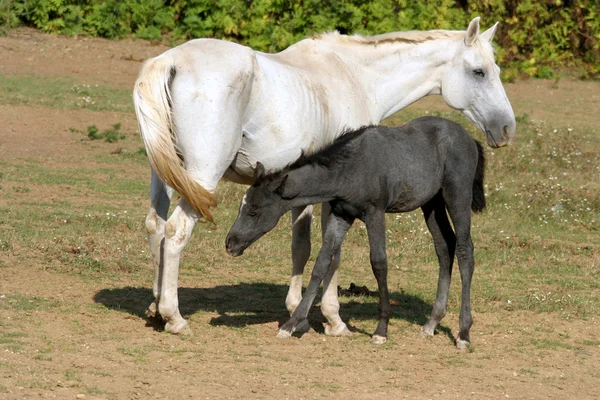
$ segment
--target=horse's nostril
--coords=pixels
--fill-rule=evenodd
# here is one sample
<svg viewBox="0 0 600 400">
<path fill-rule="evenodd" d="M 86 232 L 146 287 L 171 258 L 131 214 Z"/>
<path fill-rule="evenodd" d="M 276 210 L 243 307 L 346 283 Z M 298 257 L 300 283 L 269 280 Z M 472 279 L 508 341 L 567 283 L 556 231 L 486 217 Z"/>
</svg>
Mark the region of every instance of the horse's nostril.
<svg viewBox="0 0 600 400">
<path fill-rule="evenodd" d="M 505 125 L 503 129 L 503 138 L 506 140 L 508 140 L 510 135 L 509 134 L 509 129 L 507 125 Z"/>
</svg>

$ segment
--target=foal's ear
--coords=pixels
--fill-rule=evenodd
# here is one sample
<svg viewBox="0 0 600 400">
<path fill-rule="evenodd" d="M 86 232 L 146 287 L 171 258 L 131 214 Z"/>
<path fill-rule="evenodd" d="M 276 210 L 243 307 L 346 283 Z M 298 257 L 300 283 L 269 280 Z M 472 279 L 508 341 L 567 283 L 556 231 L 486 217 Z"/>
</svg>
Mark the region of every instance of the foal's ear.
<svg viewBox="0 0 600 400">
<path fill-rule="evenodd" d="M 278 180 L 278 186 L 275 191 L 282 199 L 287 200 L 294 199 L 297 195 L 297 191 L 293 189 L 292 185 L 288 181 L 288 174 L 286 174 Z"/>
<path fill-rule="evenodd" d="M 266 175 L 264 166 L 261 162 L 257 162 L 254 173 L 255 182 L 259 182 Z"/>
<path fill-rule="evenodd" d="M 480 30 L 480 17 L 475 17 L 470 23 L 467 29 L 465 38 L 465 42 L 467 46 L 471 46 L 477 38 L 479 34 Z"/>
<path fill-rule="evenodd" d="M 491 43 L 492 41 L 498 26 L 499 22 L 496 22 L 492 27 L 480 34 L 481 38 L 481 39 L 489 41 Z"/>
</svg>

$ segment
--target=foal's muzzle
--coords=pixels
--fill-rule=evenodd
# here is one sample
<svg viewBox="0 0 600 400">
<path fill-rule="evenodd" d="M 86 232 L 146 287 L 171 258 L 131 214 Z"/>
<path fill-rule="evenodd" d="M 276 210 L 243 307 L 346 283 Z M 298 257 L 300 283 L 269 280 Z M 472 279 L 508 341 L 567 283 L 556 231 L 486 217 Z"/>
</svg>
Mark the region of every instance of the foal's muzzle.
<svg viewBox="0 0 600 400">
<path fill-rule="evenodd" d="M 236 239 L 235 241 L 233 237 L 227 236 L 226 241 L 226 250 L 228 254 L 234 257 L 237 257 L 242 255 L 244 251 L 243 247 L 236 246 Z"/>
</svg>

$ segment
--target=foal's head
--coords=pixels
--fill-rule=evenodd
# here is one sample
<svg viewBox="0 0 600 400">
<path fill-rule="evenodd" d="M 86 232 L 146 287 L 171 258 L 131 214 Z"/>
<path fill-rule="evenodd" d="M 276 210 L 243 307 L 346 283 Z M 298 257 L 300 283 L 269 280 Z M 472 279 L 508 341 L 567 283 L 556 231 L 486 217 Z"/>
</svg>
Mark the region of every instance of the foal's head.
<svg viewBox="0 0 600 400">
<path fill-rule="evenodd" d="M 443 97 L 447 104 L 453 108 L 460 110 L 480 128 L 486 135 L 488 145 L 492 147 L 501 147 L 510 144 L 516 133 L 516 124 L 514 114 L 503 87 L 500 78 L 500 68 L 495 64 L 492 42 L 498 23 L 481 34 L 479 24 L 479 16 L 471 21 L 464 37 L 464 42 L 454 57 L 451 65 L 442 78 L 441 90 Z"/>
<path fill-rule="evenodd" d="M 245 249 L 276 226 L 281 216 L 290 209 L 288 202 L 283 199 L 284 186 L 287 179 L 287 174 L 283 173 L 271 176 L 265 177 L 263 164 L 258 163 L 256 170 L 256 183 L 248 189 L 242 201 L 237 218 L 226 237 L 226 248 L 228 253 L 233 256 L 241 256 Z"/>
</svg>

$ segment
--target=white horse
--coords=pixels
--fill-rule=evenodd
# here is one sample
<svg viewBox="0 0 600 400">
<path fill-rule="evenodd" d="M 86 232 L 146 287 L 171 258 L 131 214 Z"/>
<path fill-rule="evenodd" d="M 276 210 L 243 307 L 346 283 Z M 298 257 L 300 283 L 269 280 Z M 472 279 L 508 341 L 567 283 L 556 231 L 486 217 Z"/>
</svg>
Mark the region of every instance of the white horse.
<svg viewBox="0 0 600 400">
<path fill-rule="evenodd" d="M 465 31 L 409 31 L 370 36 L 347 36 L 336 33 L 327 33 L 303 40 L 276 54 L 265 54 L 237 44 L 213 39 L 197 39 L 178 46 L 145 63 L 135 84 L 133 95 L 136 115 L 152 169 L 150 210 L 145 220 L 155 270 L 153 286 L 154 301 L 147 310 L 150 317 L 163 317 L 167 332 L 182 333 L 188 324 L 179 312 L 177 291 L 180 253 L 190 240 L 192 229 L 199 218 L 213 221 L 209 208 L 215 205 L 214 194 L 219 180 L 225 179 L 244 184 L 252 183 L 257 162 L 262 163 L 267 172 L 284 167 L 299 157 L 302 151 L 310 153 L 329 144 L 345 129 L 376 124 L 424 96 L 441 94 L 450 107 L 460 110 L 484 132 L 491 147 L 507 146 L 514 137 L 516 129 L 514 114 L 501 83 L 491 44 L 497 25 L 480 34 L 479 18 L 474 18 Z M 310 252 L 310 230 L 312 206 L 292 209 L 292 278 L 286 301 L 288 311 L 293 312 L 301 300 L 302 274 Z M 325 280 L 321 311 L 328 321 L 326 334 L 345 335 L 350 333 L 340 316 L 337 294 L 337 270 L 339 259 L 338 253 Z M 172 187 L 183 196 L 171 216 L 167 219 Z"/>
</svg>

